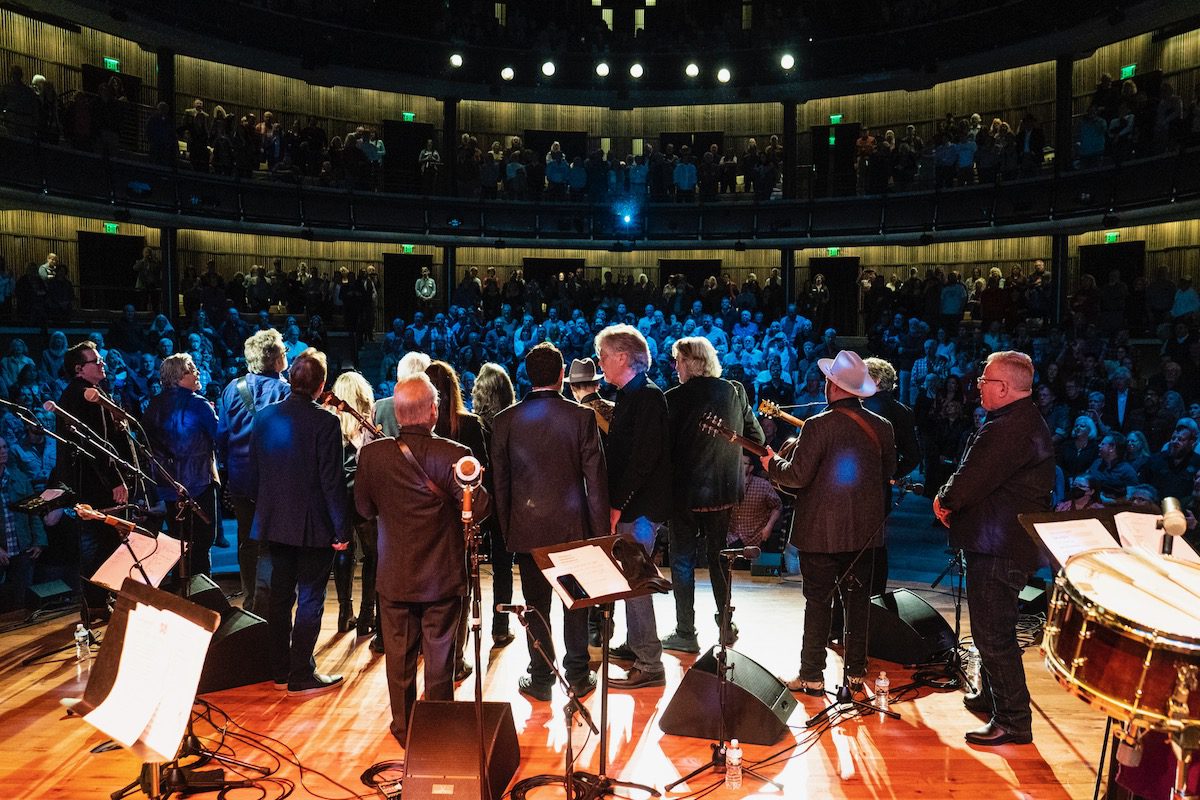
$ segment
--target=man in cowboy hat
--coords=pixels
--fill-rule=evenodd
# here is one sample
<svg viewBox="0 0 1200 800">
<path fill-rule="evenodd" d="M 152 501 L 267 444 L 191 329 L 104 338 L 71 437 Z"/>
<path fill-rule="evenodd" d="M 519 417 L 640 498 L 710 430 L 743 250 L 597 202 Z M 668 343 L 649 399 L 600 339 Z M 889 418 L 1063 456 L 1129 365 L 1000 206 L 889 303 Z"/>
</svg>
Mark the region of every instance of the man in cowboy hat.
<svg viewBox="0 0 1200 800">
<path fill-rule="evenodd" d="M 840 590 L 845 610 L 845 675 L 852 690 L 861 688 L 867 669 L 867 634 L 872 562 L 869 550 L 884 545 L 884 493 L 895 470 L 896 454 L 892 426 L 886 419 L 865 409 L 861 400 L 874 395 L 878 389 L 861 357 L 844 349 L 834 358 L 820 358 L 817 365 L 826 378 L 827 410 L 807 420 L 786 461 L 770 450 L 761 462 L 773 481 L 797 489 L 791 541 L 799 550 L 806 606 L 799 676 L 787 684 L 790 690 L 818 696 L 825 691 L 823 676 L 834 602 Z"/>
<path fill-rule="evenodd" d="M 613 415 L 614 403 L 603 398 L 599 393 L 600 382 L 605 376 L 597 371 L 595 360 L 589 358 L 572 360 L 568 374 L 564 379 L 564 383 L 568 384 L 575 400 L 581 405 L 590 407 L 595 413 L 596 421 L 601 433 L 602 443 L 607 434 Z"/>
</svg>

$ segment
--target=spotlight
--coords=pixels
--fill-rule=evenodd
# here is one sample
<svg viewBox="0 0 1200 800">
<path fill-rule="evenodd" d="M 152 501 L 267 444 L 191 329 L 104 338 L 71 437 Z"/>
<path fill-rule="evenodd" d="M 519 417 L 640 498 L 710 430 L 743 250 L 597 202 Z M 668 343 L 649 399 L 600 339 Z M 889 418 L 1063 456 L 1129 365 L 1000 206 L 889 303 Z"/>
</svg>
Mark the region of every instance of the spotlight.
<svg viewBox="0 0 1200 800">
<path fill-rule="evenodd" d="M 450 56 L 450 64 L 455 68 L 460 68 L 463 64 L 463 57 L 460 53 L 455 53 Z"/>
<path fill-rule="evenodd" d="M 636 62 L 630 66 L 629 73 L 634 79 L 639 79 L 643 76 L 644 72 L 642 65 Z"/>
<path fill-rule="evenodd" d="M 600 62 L 595 66 L 595 71 L 598 76 L 603 78 L 608 76 L 610 71 L 609 65 L 605 62 Z"/>
<path fill-rule="evenodd" d="M 789 53 L 783 55 L 780 60 L 780 65 L 782 69 L 787 70 L 793 69 L 795 65 L 795 57 Z"/>
<path fill-rule="evenodd" d="M 699 76 L 699 66 L 693 62 L 688 64 L 685 69 L 685 74 L 689 77 L 693 78 Z"/>
<path fill-rule="evenodd" d="M 551 61 L 547 61 L 542 64 L 541 69 L 543 76 L 550 77 L 554 75 L 556 70 L 554 63 Z"/>
<path fill-rule="evenodd" d="M 515 73 L 512 67 L 508 66 L 501 69 L 500 75 L 502 79 L 506 81 L 510 81 L 514 79 Z"/>
<path fill-rule="evenodd" d="M 724 83 L 728 83 L 731 78 L 731 74 L 729 69 L 723 67 L 718 70 L 717 74 L 717 78 L 719 82 Z"/>
<path fill-rule="evenodd" d="M 625 224 L 628 224 L 632 222 L 632 215 L 627 213 L 623 215 L 622 219 Z"/>
</svg>

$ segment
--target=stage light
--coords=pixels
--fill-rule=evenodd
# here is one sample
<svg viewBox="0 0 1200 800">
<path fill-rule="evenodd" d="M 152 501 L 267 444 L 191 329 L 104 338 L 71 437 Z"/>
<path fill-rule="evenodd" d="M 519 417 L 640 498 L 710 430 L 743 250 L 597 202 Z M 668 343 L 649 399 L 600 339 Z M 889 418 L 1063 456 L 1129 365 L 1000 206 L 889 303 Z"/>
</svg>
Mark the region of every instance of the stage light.
<svg viewBox="0 0 1200 800">
<path fill-rule="evenodd" d="M 699 76 L 699 66 L 693 62 L 688 64 L 685 68 L 685 74 L 689 77 L 693 78 Z"/>
<path fill-rule="evenodd" d="M 643 66 L 639 63 L 636 62 L 630 66 L 629 73 L 633 78 L 638 79 L 642 77 L 644 73 Z"/>
<path fill-rule="evenodd" d="M 723 67 L 718 70 L 717 77 L 718 81 L 722 83 L 728 83 L 731 78 L 731 74 L 729 69 Z"/>
<path fill-rule="evenodd" d="M 785 53 L 780 60 L 780 65 L 782 69 L 787 70 L 793 69 L 795 65 L 795 57 L 789 53 Z"/>
<path fill-rule="evenodd" d="M 541 69 L 543 75 L 547 77 L 552 77 L 555 73 L 556 69 L 554 63 L 551 61 L 547 61 L 542 64 Z"/>
<path fill-rule="evenodd" d="M 507 81 L 511 81 L 515 77 L 515 73 L 512 67 L 508 66 L 501 69 L 500 74 L 503 80 Z"/>
<path fill-rule="evenodd" d="M 628 214 L 623 215 L 622 220 L 623 218 L 624 223 L 628 224 L 632 222 L 632 215 L 627 213 Z"/>
<path fill-rule="evenodd" d="M 610 71 L 609 65 L 605 62 L 600 62 L 595 66 L 595 71 L 598 76 L 603 78 L 608 76 Z"/>
<path fill-rule="evenodd" d="M 455 53 L 450 56 L 450 64 L 455 68 L 460 68 L 463 64 L 463 57 L 460 53 Z"/>
</svg>

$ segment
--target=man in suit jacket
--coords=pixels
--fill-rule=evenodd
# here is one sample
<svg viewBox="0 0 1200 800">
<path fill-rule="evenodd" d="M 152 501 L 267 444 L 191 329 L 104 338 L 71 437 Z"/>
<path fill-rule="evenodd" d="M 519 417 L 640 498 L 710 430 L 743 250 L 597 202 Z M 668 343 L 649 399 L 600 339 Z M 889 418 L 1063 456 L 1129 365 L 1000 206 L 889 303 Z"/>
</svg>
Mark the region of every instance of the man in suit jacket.
<svg viewBox="0 0 1200 800">
<path fill-rule="evenodd" d="M 354 491 L 356 508 L 364 518 L 378 518 L 380 532 L 376 586 L 379 597 L 389 691 L 393 717 L 390 730 L 403 747 L 406 743 L 408 720 L 416 700 L 417 653 L 423 653 L 425 668 L 425 697 L 430 700 L 452 700 L 455 666 L 457 658 L 456 632 L 464 596 L 468 594 L 465 545 L 461 524 L 463 489 L 454 478 L 454 466 L 461 458 L 472 455 L 470 448 L 432 433 L 438 417 L 438 394 L 427 375 L 420 373 L 399 379 L 392 400 L 400 436 L 373 441 L 360 451 Z M 491 499 L 482 485 L 473 491 L 473 510 L 476 521 L 488 516 Z M 401 448 L 405 447 L 420 466 L 420 473 Z"/>
<path fill-rule="evenodd" d="M 509 550 L 516 554 L 525 602 L 539 613 L 529 620 L 530 673 L 520 679 L 520 691 L 536 699 L 549 701 L 553 674 L 534 648 L 535 639 L 552 658 L 554 654 L 548 621 L 552 589 L 530 555 L 535 548 L 607 535 L 611 529 L 606 470 L 593 410 L 565 399 L 561 393 L 565 366 L 560 351 L 548 342 L 532 347 L 525 357 L 526 370 L 533 387 L 523 400 L 496 415 L 493 425 L 492 458 L 494 488 L 497 516 Z M 565 675 L 580 697 L 595 688 L 596 674 L 589 670 L 587 611 L 564 611 Z"/>
<path fill-rule="evenodd" d="M 325 594 L 335 550 L 346 549 L 350 532 L 343 462 L 342 436 L 338 419 L 315 402 L 324 388 L 327 371 L 325 355 L 311 348 L 296 358 L 290 369 L 291 394 L 282 401 L 259 411 L 254 420 L 251 438 L 250 485 L 256 497 L 252 538 L 268 546 L 272 568 L 267 618 L 270 628 L 270 657 L 276 688 L 297 697 L 333 689 L 342 681 L 342 676 L 316 673 L 313 655 L 324 607 Z M 292 618 L 293 600 L 299 601 L 293 625 Z"/>
<path fill-rule="evenodd" d="M 394 397 L 387 397 L 381 399 L 375 404 L 373 422 L 380 427 L 384 436 L 395 438 L 400 433 L 394 410 Z M 426 353 L 412 351 L 407 353 L 402 357 L 397 365 L 397 382 L 412 374 L 423 374 L 431 363 L 431 359 Z"/>
</svg>

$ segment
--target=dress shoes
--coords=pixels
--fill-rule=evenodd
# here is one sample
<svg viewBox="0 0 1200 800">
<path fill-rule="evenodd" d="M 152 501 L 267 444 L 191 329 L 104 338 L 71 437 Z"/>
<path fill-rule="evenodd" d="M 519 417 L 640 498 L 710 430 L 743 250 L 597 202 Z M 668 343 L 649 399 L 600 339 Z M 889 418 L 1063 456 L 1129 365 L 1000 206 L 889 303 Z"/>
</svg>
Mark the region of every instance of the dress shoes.
<svg viewBox="0 0 1200 800">
<path fill-rule="evenodd" d="M 1032 732 L 1020 733 L 1007 730 L 992 720 L 982 728 L 967 732 L 964 739 L 970 744 L 987 747 L 1009 744 L 1030 744 L 1033 740 Z"/>
<path fill-rule="evenodd" d="M 669 635 L 661 639 L 661 645 L 663 649 L 671 651 L 697 655 L 700 651 L 698 640 L 694 635 L 689 637 L 674 632 Z"/>
<path fill-rule="evenodd" d="M 453 680 L 456 684 L 465 681 L 473 672 L 473 666 L 464 661 L 460 661 L 456 668 Z"/>
<path fill-rule="evenodd" d="M 631 690 L 666 686 L 665 673 L 647 673 L 635 667 L 629 670 L 624 678 L 609 678 L 608 685 L 613 688 Z"/>
<path fill-rule="evenodd" d="M 552 685 L 535 682 L 530 675 L 526 675 L 519 678 L 518 685 L 519 692 L 535 700 L 546 702 L 550 701 L 552 694 Z"/>
<path fill-rule="evenodd" d="M 378 654 L 384 654 L 384 644 L 381 633 L 380 631 L 376 631 L 370 642 L 369 647 L 372 652 Z"/>
<path fill-rule="evenodd" d="M 611 660 L 626 661 L 636 661 L 636 655 L 626 642 L 615 647 L 610 647 L 609 652 L 609 656 Z"/>
<path fill-rule="evenodd" d="M 587 675 L 571 683 L 571 687 L 577 699 L 581 700 L 588 696 L 596 689 L 598 680 L 596 672 L 589 670 Z"/>
<path fill-rule="evenodd" d="M 497 649 L 505 647 L 515 640 L 515 635 L 507 630 L 502 632 L 493 632 L 492 636 L 493 642 L 493 648 Z"/>
<path fill-rule="evenodd" d="M 981 692 L 965 694 L 962 701 L 965 708 L 973 713 L 985 713 L 990 715 L 993 711 L 993 707 L 989 697 Z"/>
<path fill-rule="evenodd" d="M 347 605 L 340 607 L 338 621 L 338 632 L 343 633 L 347 633 L 356 630 L 357 626 L 357 619 L 353 613 L 352 607 Z"/>
<path fill-rule="evenodd" d="M 298 683 L 289 682 L 287 687 L 288 695 L 295 697 L 306 697 L 316 695 L 336 689 L 343 681 L 343 675 L 327 675 L 319 673 L 314 673 L 313 677 L 306 681 Z"/>
</svg>

